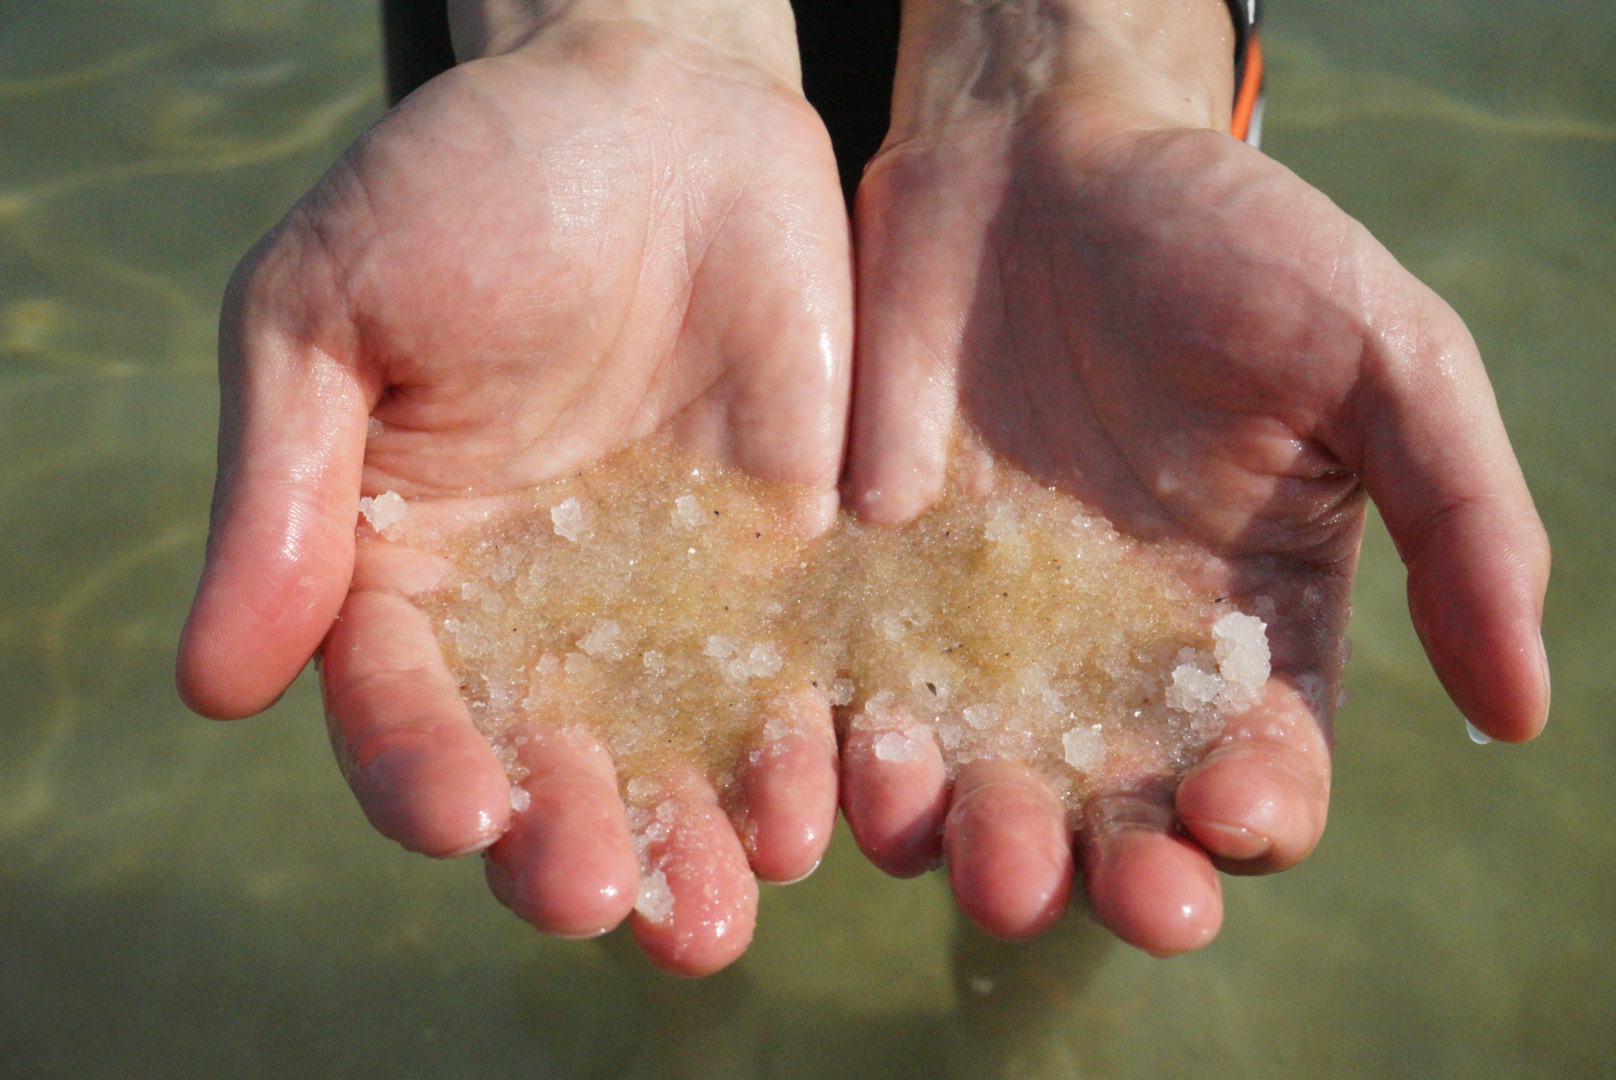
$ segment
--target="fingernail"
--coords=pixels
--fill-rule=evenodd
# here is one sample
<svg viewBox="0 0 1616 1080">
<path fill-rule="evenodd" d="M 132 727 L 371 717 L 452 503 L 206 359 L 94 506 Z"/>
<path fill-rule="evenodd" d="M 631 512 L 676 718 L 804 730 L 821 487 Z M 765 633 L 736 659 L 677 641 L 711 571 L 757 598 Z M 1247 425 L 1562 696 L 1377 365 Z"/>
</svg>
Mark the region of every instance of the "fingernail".
<svg viewBox="0 0 1616 1080">
<path fill-rule="evenodd" d="M 1203 821 L 1197 823 L 1197 832 L 1205 830 L 1217 838 L 1214 854 L 1224 858 L 1239 861 L 1253 860 L 1268 854 L 1273 843 L 1266 837 L 1246 827 L 1218 822 Z"/>
<path fill-rule="evenodd" d="M 447 854 L 444 858 L 457 858 L 467 855 L 483 852 L 501 838 L 505 828 L 497 824 L 493 816 L 486 811 L 478 811 L 477 838 L 464 846 Z"/>
<path fill-rule="evenodd" d="M 779 881 L 770 883 L 780 886 L 787 886 L 796 884 L 805 880 L 813 874 L 819 867 L 822 860 L 816 860 L 813 864 L 806 872 L 795 878 L 783 881 Z"/>
<path fill-rule="evenodd" d="M 1478 745 L 1485 745 L 1491 742 L 1492 738 L 1472 724 L 1467 718 L 1465 724 L 1468 735 L 1472 742 Z"/>
<path fill-rule="evenodd" d="M 1545 703 L 1543 720 L 1546 724 L 1549 714 L 1552 701 L 1552 682 L 1546 648 L 1541 630 L 1539 634 L 1540 660 L 1545 690 Z"/>
</svg>

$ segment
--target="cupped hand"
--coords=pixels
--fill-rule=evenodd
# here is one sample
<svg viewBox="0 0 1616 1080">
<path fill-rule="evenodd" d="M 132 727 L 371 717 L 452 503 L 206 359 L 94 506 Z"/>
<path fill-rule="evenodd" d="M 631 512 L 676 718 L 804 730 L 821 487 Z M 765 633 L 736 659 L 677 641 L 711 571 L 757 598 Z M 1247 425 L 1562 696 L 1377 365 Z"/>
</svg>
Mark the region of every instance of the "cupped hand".
<svg viewBox="0 0 1616 1080">
<path fill-rule="evenodd" d="M 1103 793 L 1086 808 L 1075 857 L 1095 915 L 1127 941 L 1161 955 L 1209 942 L 1222 920 L 1216 867 L 1239 874 L 1285 869 L 1308 854 L 1323 830 L 1329 791 L 1329 742 L 1349 593 L 1368 497 L 1376 502 L 1407 565 L 1414 622 L 1438 675 L 1462 711 L 1482 731 L 1509 742 L 1531 738 L 1544 723 L 1550 686 L 1538 628 L 1550 554 L 1475 347 L 1461 320 L 1350 217 L 1278 163 L 1230 137 L 1052 94 L 1011 122 L 964 123 L 891 141 L 866 172 L 856 209 L 859 329 L 847 496 L 865 518 L 895 523 L 916 515 L 938 491 L 952 418 L 963 413 L 1000 454 L 1103 511 L 1128 534 L 1195 542 L 1218 556 L 1231 600 L 1268 621 L 1274 664 L 1265 694 L 1177 785 Z M 948 789 L 939 769 L 897 769 L 855 749 L 844 758 L 843 803 L 862 847 L 893 873 L 917 872 L 946 853 L 958 901 L 988 931 L 1011 937 L 1036 933 L 1060 915 L 1075 861 L 1058 804 L 1036 778 L 1005 762 L 969 769 Z"/>
<path fill-rule="evenodd" d="M 633 21 L 549 25 L 508 53 L 461 65 L 408 98 L 365 135 L 242 264 L 229 291 L 221 338 L 223 396 L 219 474 L 206 568 L 182 644 L 178 680 L 187 703 L 208 717 L 241 717 L 268 707 L 319 649 L 333 741 L 353 789 L 374 826 L 408 848 L 441 857 L 484 849 L 495 894 L 540 929 L 571 936 L 601 933 L 631 914 L 639 873 L 612 760 L 577 732 L 539 733 L 525 745 L 527 809 L 514 814 L 507 776 L 469 717 L 414 596 L 435 584 L 446 568 L 435 557 L 355 528 L 358 498 L 394 490 L 440 529 L 468 525 L 514 493 L 659 429 L 713 458 L 808 490 L 803 528 L 822 529 L 833 520 L 844 433 L 851 323 L 846 219 L 828 138 L 788 72 L 778 73 Z M 654 961 L 683 974 L 710 972 L 738 956 L 750 939 L 758 875 L 779 881 L 802 876 L 818 862 L 835 812 L 836 751 L 828 714 L 747 780 L 751 821 L 731 822 L 703 783 L 668 781 L 683 814 L 669 860 L 676 915 L 666 926 L 636 917 L 636 932 Z"/>
</svg>

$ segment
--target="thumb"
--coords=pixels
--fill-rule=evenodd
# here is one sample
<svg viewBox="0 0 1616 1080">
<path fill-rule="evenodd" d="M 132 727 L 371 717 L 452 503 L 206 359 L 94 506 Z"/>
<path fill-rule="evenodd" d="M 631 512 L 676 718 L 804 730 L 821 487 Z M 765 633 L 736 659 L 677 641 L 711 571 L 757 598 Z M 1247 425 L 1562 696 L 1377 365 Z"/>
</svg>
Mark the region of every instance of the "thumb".
<svg viewBox="0 0 1616 1080">
<path fill-rule="evenodd" d="M 319 647 L 342 603 L 352 576 L 356 504 L 359 491 L 368 408 L 366 394 L 356 371 L 331 349 L 318 347 L 317 319 L 306 312 L 308 294 L 290 273 L 275 273 L 267 263 L 286 264 L 272 254 L 262 262 L 249 257 L 232 284 L 222 320 L 220 340 L 221 415 L 217 474 L 205 567 L 180 643 L 176 681 L 183 700 L 198 713 L 216 719 L 239 718 L 263 710 L 279 697 Z"/>
<path fill-rule="evenodd" d="M 1550 562 L 1548 540 L 1512 450 L 1476 347 L 1457 315 L 1430 291 L 1420 286 L 1421 315 L 1405 324 L 1417 329 L 1371 351 L 1365 405 L 1364 478 L 1408 569 L 1409 602 L 1414 625 L 1441 681 L 1467 719 L 1486 734 L 1509 741 L 1525 741 L 1542 730 L 1549 704 L 1549 676 L 1540 627 Z"/>
</svg>

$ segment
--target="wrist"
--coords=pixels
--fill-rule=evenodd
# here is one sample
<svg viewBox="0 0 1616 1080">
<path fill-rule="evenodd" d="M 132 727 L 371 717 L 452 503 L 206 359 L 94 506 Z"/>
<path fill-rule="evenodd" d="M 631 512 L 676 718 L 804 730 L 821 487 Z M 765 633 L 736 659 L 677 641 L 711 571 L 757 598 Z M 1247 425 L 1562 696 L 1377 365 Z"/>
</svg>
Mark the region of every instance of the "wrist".
<svg viewBox="0 0 1616 1080">
<path fill-rule="evenodd" d="M 952 0 L 906 0 L 889 144 L 970 127 L 1006 127 L 1054 105 L 1103 129 L 1181 126 L 1227 131 L 1233 93 L 1234 30 L 1225 0 L 1010 0 L 967 4 Z"/>
<path fill-rule="evenodd" d="M 794 21 L 788 0 L 448 0 L 449 21 L 458 62 L 524 51 L 568 33 L 617 25 L 635 27 L 675 50 L 701 54 L 709 59 L 747 65 L 800 90 L 801 80 Z"/>
</svg>

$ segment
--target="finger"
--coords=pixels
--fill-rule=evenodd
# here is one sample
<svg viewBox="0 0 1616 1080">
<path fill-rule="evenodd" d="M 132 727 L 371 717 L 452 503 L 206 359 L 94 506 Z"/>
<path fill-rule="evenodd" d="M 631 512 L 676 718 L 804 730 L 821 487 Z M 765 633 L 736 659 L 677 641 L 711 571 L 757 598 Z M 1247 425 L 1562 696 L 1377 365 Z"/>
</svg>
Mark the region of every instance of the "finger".
<svg viewBox="0 0 1616 1080">
<path fill-rule="evenodd" d="M 611 758 L 593 737 L 581 729 L 535 728 L 525 733 L 518 760 L 529 771 L 521 786 L 528 804 L 513 816 L 508 831 L 488 851 L 484 866 L 491 891 L 520 917 L 544 932 L 566 937 L 590 937 L 617 926 L 632 910 L 639 885 L 639 869 Z"/>
<path fill-rule="evenodd" d="M 820 699 L 796 699 L 780 704 L 781 714 L 772 719 L 765 735 L 766 744 L 752 755 L 742 777 L 746 808 L 739 831 L 745 841 L 754 873 L 764 880 L 783 884 L 803 879 L 816 868 L 829 843 L 837 808 L 837 747 L 828 706 Z"/>
<path fill-rule="evenodd" d="M 1163 799 L 1145 795 L 1122 794 L 1097 798 L 1086 810 L 1087 827 L 1082 841 L 1081 862 L 1086 890 L 1095 917 L 1127 943 L 1162 958 L 1205 946 L 1216 936 L 1222 920 L 1221 884 L 1207 855 L 1194 842 L 1171 832 L 1172 812 Z"/>
<path fill-rule="evenodd" d="M 332 736 L 347 779 L 369 820 L 379 831 L 409 849 L 435 856 L 451 856 L 487 847 L 505 830 L 510 810 L 509 781 L 485 739 L 473 726 L 454 679 L 446 667 L 426 617 L 403 596 L 366 587 L 350 595 L 323 651 L 322 680 Z"/>
<path fill-rule="evenodd" d="M 758 890 L 739 839 L 723 811 L 710 784 L 684 776 L 669 783 L 654 809 L 636 811 L 643 850 L 640 891 L 632 922 L 635 936 L 653 963 L 674 974 L 690 977 L 711 974 L 737 959 L 749 945 L 755 926 Z"/>
<path fill-rule="evenodd" d="M 221 331 L 221 415 L 218 470 L 206 564 L 181 641 L 177 673 L 179 691 L 190 708 L 212 718 L 237 718 L 261 711 L 275 701 L 313 655 L 342 603 L 352 570 L 354 533 L 368 407 L 366 394 L 352 368 L 287 329 L 285 314 L 270 310 L 287 295 L 298 296 L 306 288 L 281 267 L 245 263 L 227 303 Z"/>
<path fill-rule="evenodd" d="M 944 159 L 958 150 L 929 148 L 886 153 L 866 172 L 856 199 L 858 321 L 855 328 L 855 375 L 845 491 L 860 518 L 882 524 L 903 524 L 925 510 L 942 488 L 958 393 L 957 377 L 966 324 L 959 314 L 993 299 L 981 296 L 977 272 L 983 261 L 961 246 L 980 246 L 996 207 L 993 198 L 975 199 L 934 182 L 939 175 L 970 176 L 982 172 Z"/>
<path fill-rule="evenodd" d="M 1174 801 L 1182 827 L 1211 855 L 1220 869 L 1237 874 L 1266 873 L 1286 869 L 1302 861 L 1319 841 L 1326 823 L 1330 790 L 1330 756 L 1325 734 L 1300 693 L 1290 687 L 1271 684 L 1263 702 L 1228 724 L 1217 746 L 1181 781 Z"/>
<path fill-rule="evenodd" d="M 1413 622 L 1442 682 L 1466 718 L 1487 734 L 1509 741 L 1529 740 L 1543 728 L 1549 704 L 1549 675 L 1539 627 L 1550 562 L 1548 541 L 1502 424 L 1487 377 L 1467 330 L 1441 300 L 1419 285 L 1420 315 L 1403 321 L 1417 330 L 1379 348 L 1371 366 L 1363 473 L 1408 570 L 1408 591 Z"/>
<path fill-rule="evenodd" d="M 682 349 L 734 359 L 716 384 L 700 362 L 680 365 L 694 381 L 672 380 L 667 390 L 682 397 L 700 391 L 693 403 L 668 403 L 669 429 L 678 441 L 760 478 L 804 487 L 803 523 L 810 532 L 827 528 L 834 522 L 846 428 L 852 352 L 852 272 L 847 212 L 836 179 L 834 153 L 820 118 L 804 103 L 769 130 L 759 132 L 758 155 L 745 166 L 752 177 L 739 201 L 724 210 L 725 226 L 712 235 L 693 278 L 682 331 Z"/>
<path fill-rule="evenodd" d="M 1059 920 L 1069 902 L 1073 872 L 1072 846 L 1064 805 L 1044 781 L 1020 764 L 985 760 L 968 764 L 956 778 L 945 828 L 945 846 L 953 891 L 962 910 L 985 932 L 1002 938 L 1025 939 L 1043 932 Z"/>
<path fill-rule="evenodd" d="M 876 866 L 896 877 L 914 877 L 936 866 L 942 855 L 942 827 L 948 799 L 948 781 L 940 750 L 924 725 L 904 732 L 868 722 L 863 712 L 853 716 L 842 744 L 842 808 L 859 847 Z"/>
</svg>

